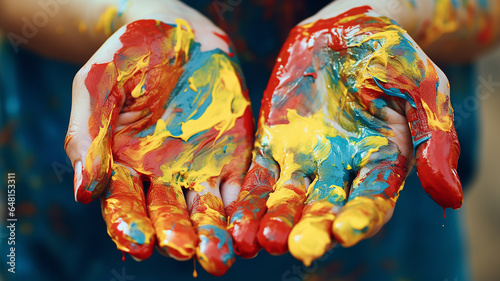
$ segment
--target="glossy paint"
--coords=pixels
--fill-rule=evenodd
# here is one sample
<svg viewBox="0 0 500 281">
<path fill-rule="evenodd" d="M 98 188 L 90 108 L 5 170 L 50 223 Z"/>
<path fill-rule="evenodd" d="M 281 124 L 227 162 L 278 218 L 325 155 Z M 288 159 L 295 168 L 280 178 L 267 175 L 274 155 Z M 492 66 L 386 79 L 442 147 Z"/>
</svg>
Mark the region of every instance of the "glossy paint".
<svg viewBox="0 0 500 281">
<path fill-rule="evenodd" d="M 163 253 L 179 260 L 186 260 L 196 255 L 201 265 L 211 274 L 223 275 L 235 261 L 231 237 L 226 231 L 226 214 L 220 196 L 214 196 L 222 183 L 240 182 L 249 164 L 253 127 L 253 122 L 248 99 L 238 66 L 232 57 L 218 49 L 202 52 L 188 23 L 180 19 L 173 25 L 153 20 L 141 20 L 129 24 L 120 39 L 123 47 L 115 53 L 112 62 L 93 65 L 84 81 L 90 95 L 92 113 L 88 124 L 92 142 L 83 167 L 81 184 L 75 186 L 77 200 L 87 202 L 96 198 L 107 187 L 101 201 L 108 232 L 119 249 L 141 259 L 149 258 L 156 243 Z M 188 189 L 199 192 L 191 210 L 187 209 L 184 193 Z"/>
<path fill-rule="evenodd" d="M 307 265 L 323 255 L 335 240 L 345 246 L 351 246 L 377 232 L 390 215 L 415 158 L 424 189 L 443 208 L 459 208 L 462 201 L 462 190 L 456 171 L 459 147 L 453 124 L 453 112 L 448 95 L 441 92 L 438 70 L 404 31 L 394 22 L 387 18 L 378 16 L 367 6 L 353 9 L 333 18 L 321 20 L 293 28 L 279 55 L 263 99 L 253 159 L 253 167 L 247 176 L 230 221 L 229 229 L 234 238 L 235 252 L 244 257 L 253 257 L 262 246 L 272 254 L 281 254 L 288 251 Z M 400 145 L 411 151 L 411 142 L 416 155 L 403 155 Z M 304 177 L 312 179 L 312 184 L 306 186 Z M 399 124 L 393 124 L 396 115 Z"/>
</svg>

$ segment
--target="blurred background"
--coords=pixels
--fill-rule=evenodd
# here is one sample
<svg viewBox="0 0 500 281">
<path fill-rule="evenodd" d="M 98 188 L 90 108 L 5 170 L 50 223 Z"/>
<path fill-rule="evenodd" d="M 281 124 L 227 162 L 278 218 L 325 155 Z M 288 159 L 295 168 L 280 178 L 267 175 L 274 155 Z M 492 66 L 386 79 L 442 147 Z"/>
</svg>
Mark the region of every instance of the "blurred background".
<svg viewBox="0 0 500 281">
<path fill-rule="evenodd" d="M 469 250 L 471 259 L 473 275 L 476 280 L 500 280 L 500 264 L 498 256 L 500 252 L 500 167 L 499 163 L 500 155 L 500 47 L 496 50 L 482 58 L 478 65 L 479 69 L 478 76 L 492 82 L 490 87 L 482 87 L 480 112 L 481 124 L 480 130 L 481 138 L 479 165 L 473 184 L 465 195 L 463 209 L 469 232 Z"/>
</svg>

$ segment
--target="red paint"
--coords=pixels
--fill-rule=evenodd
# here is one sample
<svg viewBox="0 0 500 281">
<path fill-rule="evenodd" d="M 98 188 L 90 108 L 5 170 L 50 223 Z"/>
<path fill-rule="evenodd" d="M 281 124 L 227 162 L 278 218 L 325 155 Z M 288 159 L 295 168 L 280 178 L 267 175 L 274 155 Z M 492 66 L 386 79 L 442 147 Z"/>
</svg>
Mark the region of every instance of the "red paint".
<svg viewBox="0 0 500 281">
<path fill-rule="evenodd" d="M 380 83 L 386 88 L 400 89 L 410 95 L 415 102 L 416 108 L 410 108 L 406 114 L 411 127 L 412 134 L 416 142 L 423 138 L 430 137 L 429 141 L 424 141 L 416 150 L 417 167 L 423 187 L 428 194 L 440 205 L 445 208 L 460 208 L 463 196 L 460 181 L 456 171 L 460 149 L 454 126 L 447 132 L 433 129 L 429 124 L 423 105 L 424 101 L 433 113 L 440 118 L 452 115 L 449 98 L 442 104 L 437 103 L 436 86 L 439 82 L 436 70 L 430 62 L 416 59 L 414 63 L 426 74 L 420 82 L 410 75 L 401 75 L 397 63 L 388 63 L 386 67 L 389 79 L 388 83 Z M 350 21 L 339 21 L 349 16 L 363 14 L 370 9 L 366 6 L 348 11 L 340 16 L 325 20 L 320 20 L 306 28 L 299 26 L 292 30 L 282 49 L 263 97 L 261 114 L 266 125 L 286 124 L 288 109 L 296 109 L 300 115 L 305 116 L 310 113 L 310 100 L 315 100 L 316 85 L 312 84 L 307 96 L 298 92 L 298 87 L 294 87 L 291 91 L 287 85 L 294 85 L 303 79 L 306 71 L 311 65 L 315 54 L 328 47 L 339 52 L 345 52 L 347 45 L 348 32 L 359 29 L 362 23 L 363 30 L 372 30 L 377 33 L 387 25 L 382 19 L 366 16 Z M 372 100 L 383 97 L 387 100 L 393 100 L 401 104 L 403 109 L 405 103 L 404 99 L 385 95 L 382 91 L 372 89 L 377 86 L 374 81 L 368 81 L 366 85 L 360 87 L 358 95 L 360 103 L 369 111 L 378 110 L 370 105 Z M 314 44 L 307 44 L 313 38 L 310 34 L 314 34 Z"/>
<path fill-rule="evenodd" d="M 157 232 L 158 246 L 163 248 L 169 255 L 179 260 L 185 260 L 193 257 L 197 245 L 198 237 L 194 228 L 189 218 L 187 207 L 182 190 L 165 184 L 159 179 L 152 179 L 150 185 L 147 196 L 148 213 L 150 218 L 154 223 L 155 232 Z M 168 235 L 163 232 L 169 231 Z"/>
<path fill-rule="evenodd" d="M 260 115 L 263 123 L 268 126 L 288 123 L 287 116 L 289 109 L 294 109 L 302 116 L 309 116 L 313 103 L 318 102 L 317 93 L 323 90 L 307 80 L 310 75 L 315 81 L 317 73 L 324 64 L 318 63 L 319 54 L 349 56 L 348 51 L 355 52 L 354 48 L 348 50 L 347 42 L 353 36 L 367 36 L 384 31 L 391 23 L 385 18 L 375 18 L 365 14 L 370 8 L 366 6 L 348 11 L 334 18 L 318 21 L 311 25 L 299 26 L 292 30 L 279 55 L 263 97 Z M 439 120 L 452 115 L 449 98 L 442 102 L 438 101 L 436 89 L 439 81 L 434 67 L 430 62 L 415 58 L 414 64 L 421 70 L 422 77 L 402 72 L 401 65 L 397 59 L 389 59 L 385 70 L 388 78 L 386 83 L 379 82 L 385 89 L 394 88 L 410 95 L 415 102 L 416 108 L 410 108 L 406 114 L 415 141 L 423 140 L 422 144 L 416 148 L 416 157 L 418 172 L 425 190 L 440 206 L 456 208 L 460 207 L 462 198 L 462 189 L 456 171 L 459 149 L 456 133 L 453 127 L 448 132 L 436 131 L 429 122 L 424 107 L 424 102 Z M 230 231 L 234 238 L 235 252 L 243 257 L 254 257 L 262 246 L 275 255 L 287 252 L 287 236 L 300 215 L 302 206 L 296 201 L 285 202 L 273 210 L 267 210 L 266 201 L 275 181 L 268 169 L 256 164 L 248 173 L 233 214 L 235 220 L 230 222 Z M 387 183 L 388 187 L 381 194 L 375 195 L 385 198 L 395 198 L 408 173 L 409 161 L 401 154 L 395 160 L 378 162 L 367 175 L 376 175 L 376 181 Z M 401 108 L 405 108 L 406 100 L 402 98 L 385 94 L 373 79 L 366 79 L 365 83 L 357 85 L 356 102 L 378 118 L 381 110 L 374 105 L 373 100 L 382 98 L 387 101 L 394 102 Z M 310 211 L 314 202 L 302 209 L 302 215 L 322 216 L 332 211 L 330 205 L 316 212 Z M 401 50 L 395 48 L 395 56 L 408 52 L 409 58 L 416 51 L 412 48 L 401 45 Z M 340 77 L 340 83 L 345 83 L 350 70 L 337 70 Z M 321 225 L 331 234 L 332 220 L 325 220 Z M 348 78 L 356 79 L 358 73 L 353 65 L 352 76 Z M 387 175 L 382 172 L 388 170 L 392 171 Z M 280 222 L 271 218 L 281 218 Z M 350 20 L 344 20 L 358 14 Z"/>
<path fill-rule="evenodd" d="M 234 247 L 234 252 L 244 258 L 251 258 L 255 256 L 261 248 L 257 240 L 257 233 L 260 224 L 260 220 L 267 211 L 266 202 L 269 194 L 272 190 L 276 180 L 271 175 L 269 170 L 254 162 L 254 167 L 248 172 L 242 187 L 242 191 L 239 195 L 232 215 L 242 216 L 233 221 L 230 217 L 230 224 L 228 230 L 233 237 Z M 251 192 L 247 195 L 243 195 L 247 192 Z"/>
<path fill-rule="evenodd" d="M 227 222 L 224 207 L 222 200 L 211 193 L 207 192 L 201 196 L 197 195 L 194 200 L 191 210 L 191 218 L 200 238 L 200 244 L 198 258 L 201 265 L 210 273 L 215 276 L 223 276 L 235 261 L 233 250 L 231 246 L 231 237 L 226 230 Z M 228 255 L 231 257 L 227 259 Z"/>
<path fill-rule="evenodd" d="M 124 251 L 120 251 L 122 252 L 122 261 L 125 262 L 126 261 L 125 252 Z"/>
<path fill-rule="evenodd" d="M 436 71 L 428 61 L 428 68 L 427 79 L 421 82 L 418 87 L 414 87 L 409 91 L 415 101 L 416 107 L 408 110 L 406 115 L 409 122 L 414 140 L 417 141 L 422 138 L 431 137 L 416 148 L 417 171 L 424 190 L 443 208 L 449 208 L 458 209 L 462 204 L 463 196 L 461 184 L 457 172 L 458 159 L 460 152 L 460 147 L 454 126 L 451 127 L 449 132 L 433 129 L 428 123 L 423 106 L 422 101 L 425 101 L 431 110 L 439 117 L 437 100 L 435 95 L 436 86 L 438 79 Z M 446 115 L 450 110 L 449 96 L 447 98 L 446 108 L 441 109 Z M 397 81 L 405 85 L 405 81 Z M 392 87 L 390 82 L 387 86 Z"/>
<path fill-rule="evenodd" d="M 317 73 L 315 72 L 311 72 L 313 73 L 307 73 L 303 75 L 305 76 L 309 76 L 313 78 L 313 79 L 317 79 Z"/>
<path fill-rule="evenodd" d="M 125 228 L 119 224 L 124 224 L 129 228 L 134 222 L 137 226 L 137 230 L 145 234 L 146 238 L 148 233 L 153 234 L 153 227 L 151 222 L 147 215 L 146 205 L 143 191 L 142 180 L 137 176 L 132 176 L 126 168 L 116 169 L 116 174 L 110 182 L 106 196 L 101 199 L 101 209 L 107 211 L 103 213 L 103 218 L 106 223 L 108 233 L 120 249 L 139 259 L 144 260 L 150 257 L 153 251 L 155 243 L 155 235 L 150 236 L 150 240 L 140 244 L 122 230 Z M 116 219 L 118 216 L 121 220 Z"/>
<path fill-rule="evenodd" d="M 165 139 L 160 147 L 145 151 L 141 145 L 144 140 L 138 134 L 152 127 L 167 109 L 179 115 L 185 114 L 189 107 L 181 107 L 182 104 L 168 104 L 175 87 L 189 85 L 178 85 L 179 79 L 184 73 L 184 66 L 188 61 L 195 62 L 197 58 L 185 53 L 184 49 L 191 49 L 200 47 L 189 42 L 176 54 L 174 47 L 176 27 L 153 20 L 141 20 L 129 24 L 125 33 L 120 37 L 123 47 L 116 52 L 111 62 L 93 65 L 84 81 L 90 95 L 92 113 L 88 123 L 91 137 L 94 141 L 101 128 L 105 128 L 107 133 L 104 142 L 97 147 L 104 149 L 102 155 L 109 155 L 109 161 L 98 161 L 91 172 L 107 182 L 111 171 L 110 162 L 127 166 L 136 171 L 144 171 L 143 175 L 134 176 L 133 192 L 127 192 L 128 185 L 114 181 L 113 189 L 109 190 L 109 198 L 119 200 L 122 207 L 111 209 L 112 200 L 103 202 L 102 209 L 107 212 L 119 212 L 118 217 L 130 224 L 136 221 L 144 229 L 153 233 L 153 240 L 140 246 L 118 230 L 119 222 L 105 214 L 105 219 L 110 235 L 118 246 L 125 245 L 131 255 L 144 260 L 150 256 L 155 245 L 154 237 L 157 237 L 158 245 L 172 257 L 183 260 L 191 258 L 196 252 L 200 236 L 203 232 L 197 233 L 197 227 L 208 223 L 225 230 L 226 224 L 225 212 L 221 200 L 219 205 L 209 200 L 196 202 L 192 214 L 188 212 L 183 192 L 180 186 L 174 187 L 169 185 L 162 179 L 163 173 L 160 166 L 178 161 L 179 152 L 193 148 L 193 162 L 211 152 L 216 140 L 227 136 L 231 142 L 238 144 L 236 150 L 226 156 L 232 159 L 223 169 L 220 176 L 223 182 L 241 182 L 245 172 L 248 168 L 253 140 L 253 120 L 250 106 L 230 130 L 223 133 L 214 128 L 192 137 L 187 141 L 170 137 Z M 221 250 L 217 248 L 218 237 L 212 237 L 210 233 L 204 233 L 210 240 L 202 265 L 211 274 L 220 275 L 227 271 L 235 258 L 222 262 L 229 250 L 228 246 Z M 140 112 L 144 117 L 116 132 L 114 125 L 120 113 L 133 113 Z M 132 75 L 117 81 L 118 76 L 122 73 L 127 73 L 146 57 L 148 62 Z M 140 83 L 144 73 L 146 73 L 142 95 L 136 98 L 131 96 L 131 91 Z M 88 201 L 97 196 L 102 189 L 93 194 L 86 191 L 80 191 L 79 196 Z M 205 212 L 207 207 L 218 210 L 220 218 L 209 218 Z M 147 196 L 139 192 L 143 181 L 149 181 L 150 185 Z M 248 99 L 247 91 L 240 76 L 236 72 L 241 83 L 243 95 Z M 90 176 L 84 174 L 84 185 L 88 186 Z M 193 214 L 199 214 L 199 218 L 191 220 Z M 208 182 L 214 185 L 216 180 L 212 179 Z M 110 126 L 105 125 L 109 118 Z M 207 264 L 216 266 L 206 268 Z"/>
<path fill-rule="evenodd" d="M 306 188 L 302 178 L 301 182 L 294 184 L 288 184 L 280 188 L 292 190 L 296 193 L 292 198 L 283 198 L 279 205 L 273 206 L 267 210 L 266 214 L 262 218 L 259 230 L 257 234 L 257 238 L 260 245 L 269 253 L 275 255 L 280 255 L 288 252 L 288 237 L 293 227 L 299 220 L 304 205 L 303 205 L 306 198 Z"/>
<path fill-rule="evenodd" d="M 231 43 L 230 39 L 227 35 L 216 32 L 213 32 L 213 34 L 222 39 L 228 45 L 229 49 L 229 53 L 227 55 L 230 57 L 234 57 L 234 52 L 232 52 L 231 47 Z"/>
<path fill-rule="evenodd" d="M 477 41 L 482 44 L 486 45 L 490 44 L 494 41 L 495 37 L 494 26 L 494 19 L 489 15 L 485 15 L 485 22 L 481 29 L 479 31 L 477 35 Z"/>
</svg>

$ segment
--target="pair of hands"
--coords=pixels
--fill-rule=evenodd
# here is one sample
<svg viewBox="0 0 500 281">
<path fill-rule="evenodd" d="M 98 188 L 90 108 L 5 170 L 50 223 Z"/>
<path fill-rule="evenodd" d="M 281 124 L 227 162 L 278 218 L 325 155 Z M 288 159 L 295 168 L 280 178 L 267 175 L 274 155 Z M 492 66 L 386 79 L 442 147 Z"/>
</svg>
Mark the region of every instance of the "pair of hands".
<svg viewBox="0 0 500 281">
<path fill-rule="evenodd" d="M 337 241 L 347 247 L 373 235 L 390 219 L 400 190 L 415 161 L 424 189 L 440 206 L 458 208 L 462 199 L 461 187 L 456 171 L 459 147 L 454 127 L 446 77 L 400 27 L 388 19 L 374 14 L 369 7 L 359 7 L 337 15 L 314 17 L 292 30 L 278 58 L 262 102 L 255 143 L 253 149 L 253 122 L 242 74 L 222 32 L 192 10 L 167 18 L 154 16 L 134 21 L 115 32 L 78 73 L 74 80 L 72 113 L 66 143 L 66 150 L 75 167 L 75 200 L 87 203 L 100 196 L 103 215 L 109 234 L 119 249 L 141 260 L 149 257 L 156 245 L 160 253 L 179 260 L 186 260 L 196 255 L 203 268 L 214 275 L 223 275 L 234 262 L 235 254 L 253 258 L 262 247 L 272 254 L 282 254 L 288 251 L 306 264 L 319 257 Z M 190 9 L 182 6 L 176 10 Z"/>
</svg>

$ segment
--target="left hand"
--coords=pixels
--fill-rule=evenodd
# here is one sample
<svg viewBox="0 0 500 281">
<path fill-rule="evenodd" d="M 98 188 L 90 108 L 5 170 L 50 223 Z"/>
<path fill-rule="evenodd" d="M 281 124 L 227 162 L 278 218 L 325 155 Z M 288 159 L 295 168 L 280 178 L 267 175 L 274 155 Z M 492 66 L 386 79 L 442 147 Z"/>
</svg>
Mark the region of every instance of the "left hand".
<svg viewBox="0 0 500 281">
<path fill-rule="evenodd" d="M 138 259 L 147 259 L 156 245 L 161 254 L 180 260 L 191 259 L 195 254 L 203 268 L 213 275 L 222 275 L 230 268 L 235 259 L 231 237 L 226 230 L 226 212 L 235 200 L 249 164 L 253 137 L 253 121 L 249 101 L 239 68 L 231 53 L 225 52 L 218 47 L 230 50 L 223 34 L 206 19 L 180 3 L 167 11 L 180 10 L 185 19 L 177 18 L 178 14 L 164 13 L 162 18 L 136 20 L 121 28 L 111 36 L 78 73 L 74 80 L 72 113 L 66 143 L 66 150 L 75 167 L 75 200 L 86 203 L 100 197 L 103 216 L 109 234 L 119 249 Z"/>
<path fill-rule="evenodd" d="M 375 234 L 390 218 L 400 191 L 408 174 L 416 160 L 418 172 L 424 189 L 442 207 L 460 208 L 462 200 L 461 186 L 456 170 L 459 152 L 459 146 L 454 126 L 447 78 L 400 26 L 385 17 L 379 17 L 366 6 L 349 10 L 341 15 L 304 24 L 293 29 L 281 51 L 264 95 L 259 120 L 253 160 L 229 222 L 229 230 L 233 236 L 236 253 L 244 257 L 253 257 L 262 246 L 271 254 L 282 254 L 288 251 L 307 265 L 313 260 L 322 256 L 335 240 L 348 247 Z"/>
</svg>

